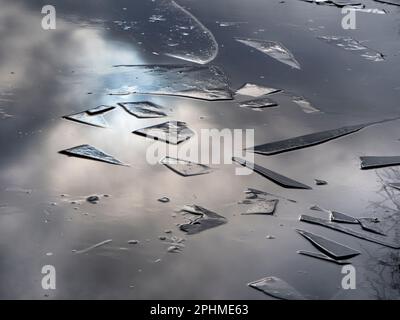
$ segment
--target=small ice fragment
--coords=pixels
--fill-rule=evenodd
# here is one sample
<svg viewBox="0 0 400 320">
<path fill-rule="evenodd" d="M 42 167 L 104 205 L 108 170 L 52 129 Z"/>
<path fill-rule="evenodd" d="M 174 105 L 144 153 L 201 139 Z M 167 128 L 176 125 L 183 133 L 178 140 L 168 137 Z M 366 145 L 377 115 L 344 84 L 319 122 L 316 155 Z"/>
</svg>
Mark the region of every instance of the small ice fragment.
<svg viewBox="0 0 400 320">
<path fill-rule="evenodd" d="M 275 236 L 271 235 L 267 235 L 266 238 L 267 239 L 275 239 Z"/>
<path fill-rule="evenodd" d="M 87 110 L 86 113 L 90 115 L 95 115 L 105 113 L 114 109 L 115 109 L 115 106 L 104 105 L 100 105 L 100 106 Z"/>
<path fill-rule="evenodd" d="M 112 239 L 108 239 L 110 240 L 106 240 L 89 247 L 85 249 L 75 251 L 76 254 L 81 254 L 86 253 L 94 249 L 107 244 L 112 242 Z"/>
<path fill-rule="evenodd" d="M 159 236 L 159 240 L 164 241 L 166 240 L 166 237 L 164 236 Z"/>
<path fill-rule="evenodd" d="M 86 201 L 93 204 L 97 204 L 100 199 L 98 196 L 94 195 L 92 196 L 87 197 Z"/>
<path fill-rule="evenodd" d="M 322 253 L 318 253 L 302 250 L 298 250 L 297 253 L 300 254 L 307 256 L 312 257 L 323 260 L 335 263 L 341 265 L 351 264 L 351 262 L 344 260 L 336 260 Z"/>
<path fill-rule="evenodd" d="M 303 97 L 297 96 L 299 97 L 293 97 L 292 101 L 296 104 L 301 108 L 303 112 L 308 114 L 311 113 L 315 113 L 320 112 L 320 110 L 316 108 L 307 100 Z"/>
<path fill-rule="evenodd" d="M 315 179 L 315 184 L 320 186 L 323 185 L 327 185 L 328 183 L 327 181 L 318 179 Z"/>
<path fill-rule="evenodd" d="M 236 91 L 236 95 L 250 96 L 253 97 L 261 97 L 261 96 L 280 92 L 283 90 L 279 89 L 271 88 L 255 84 L 250 83 L 246 83 L 240 88 Z"/>
<path fill-rule="evenodd" d="M 205 165 L 185 160 L 178 159 L 170 157 L 168 157 L 168 156 L 164 158 L 159 162 L 169 168 L 171 170 L 180 175 L 185 177 L 201 175 L 210 173 L 211 172 L 211 168 Z"/>
<path fill-rule="evenodd" d="M 32 192 L 32 190 L 30 189 L 26 189 L 18 187 L 8 187 L 4 190 L 7 192 L 13 192 L 20 193 L 31 194 Z"/>
<path fill-rule="evenodd" d="M 167 197 L 161 197 L 163 198 L 159 198 L 158 201 L 162 203 L 166 203 L 170 202 L 170 199 Z"/>
<path fill-rule="evenodd" d="M 375 243 L 391 248 L 396 249 L 400 249 L 400 244 L 386 241 L 387 240 L 376 238 L 378 237 L 373 237 L 367 234 L 359 232 L 330 221 L 319 218 L 313 217 L 306 215 L 300 215 L 300 221 L 301 221 L 322 226 L 347 234 L 351 235 L 360 239 Z"/>
<path fill-rule="evenodd" d="M 254 203 L 247 209 L 245 213 L 241 213 L 244 215 L 261 214 L 272 215 L 275 213 L 276 207 L 279 201 L 278 199 L 267 200 L 265 199 L 263 200 L 259 200 Z"/>
<path fill-rule="evenodd" d="M 97 127 L 105 128 L 108 127 L 108 124 L 102 115 L 100 114 L 91 115 L 85 111 L 83 112 L 77 113 L 62 117 L 65 119 L 85 124 L 90 125 Z"/>
<path fill-rule="evenodd" d="M 274 276 L 270 276 L 250 283 L 247 285 L 262 292 L 278 299 L 289 300 L 305 300 L 305 298 L 295 289 L 283 280 Z"/>
<path fill-rule="evenodd" d="M 265 108 L 276 107 L 278 106 L 278 103 L 270 98 L 265 97 L 263 98 L 262 98 L 251 100 L 244 101 L 239 103 L 240 107 L 245 108 L 247 108 L 255 110 L 261 110 Z"/>
<path fill-rule="evenodd" d="M 363 156 L 365 157 L 360 157 L 361 163 L 361 169 L 373 169 L 385 167 L 390 166 L 396 166 L 400 165 L 400 156 L 381 156 L 383 157 L 377 156 Z"/>
<path fill-rule="evenodd" d="M 280 43 L 279 42 L 269 41 L 264 40 L 252 39 L 236 38 L 237 41 L 255 49 L 279 61 L 280 62 L 290 66 L 296 69 L 301 69 L 300 65 L 291 52 Z"/>
<path fill-rule="evenodd" d="M 94 147 L 89 145 L 82 145 L 71 148 L 63 150 L 58 153 L 63 154 L 69 156 L 73 156 L 82 158 L 104 162 L 116 165 L 125 165 L 120 161 L 113 157 Z"/>
<path fill-rule="evenodd" d="M 248 168 L 261 175 L 284 188 L 303 189 L 313 189 L 306 185 L 296 181 L 272 171 L 265 168 L 259 165 L 249 162 L 237 157 L 233 157 L 232 160 L 243 166 Z"/>
<path fill-rule="evenodd" d="M 358 224 L 359 222 L 358 220 L 352 217 L 342 213 L 334 211 L 331 211 L 330 216 L 330 220 L 334 222 L 343 223 L 354 224 Z"/>
<path fill-rule="evenodd" d="M 169 121 L 164 123 L 144 128 L 133 131 L 133 133 L 139 135 L 168 143 L 177 145 L 191 138 L 195 133 L 189 128 L 187 126 L 185 122 L 177 121 Z"/>
<path fill-rule="evenodd" d="M 321 251 L 334 259 L 339 260 L 351 258 L 360 254 L 360 252 L 336 242 L 315 234 L 300 229 L 296 229 L 296 231 L 308 240 L 317 248 Z"/>
<path fill-rule="evenodd" d="M 167 252 L 170 253 L 177 253 L 181 252 L 181 247 L 174 245 L 173 246 L 169 246 L 167 249 Z"/>
<path fill-rule="evenodd" d="M 137 244 L 140 242 L 137 240 L 130 240 L 129 239 L 128 244 Z"/>
<path fill-rule="evenodd" d="M 47 251 L 46 256 L 52 256 L 54 254 L 52 252 L 48 252 Z"/>
<path fill-rule="evenodd" d="M 119 103 L 119 105 L 123 107 L 127 112 L 133 115 L 138 118 L 144 118 L 142 119 L 151 118 L 160 118 L 168 116 L 163 111 L 164 108 L 154 103 L 146 101 L 141 101 L 139 102 L 129 102 Z"/>
<path fill-rule="evenodd" d="M 331 44 L 349 51 L 355 52 L 359 52 L 362 57 L 368 60 L 377 62 L 384 61 L 384 55 L 363 45 L 358 41 L 349 37 L 333 36 L 322 36 L 317 38 L 327 43 Z"/>
<path fill-rule="evenodd" d="M 219 226 L 227 223 L 227 219 L 214 212 L 208 210 L 202 207 L 195 205 L 187 205 L 182 208 L 181 212 L 192 214 L 198 217 L 193 220 L 189 223 L 180 225 L 180 229 L 190 235 L 196 234 L 205 230 Z"/>
<path fill-rule="evenodd" d="M 164 233 L 169 234 L 173 233 L 172 232 L 172 230 L 168 229 L 164 231 Z"/>
</svg>

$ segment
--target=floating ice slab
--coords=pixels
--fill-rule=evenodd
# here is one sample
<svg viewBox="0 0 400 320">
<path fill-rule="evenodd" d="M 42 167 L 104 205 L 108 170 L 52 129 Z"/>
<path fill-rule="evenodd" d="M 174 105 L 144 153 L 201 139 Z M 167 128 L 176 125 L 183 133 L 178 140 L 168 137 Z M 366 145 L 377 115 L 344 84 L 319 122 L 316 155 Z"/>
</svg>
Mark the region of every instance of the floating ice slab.
<svg viewBox="0 0 400 320">
<path fill-rule="evenodd" d="M 199 217 L 193 220 L 189 223 L 180 225 L 180 229 L 188 234 L 196 234 L 205 230 L 219 226 L 227 223 L 227 219 L 224 217 L 214 212 L 208 210 L 202 207 L 195 205 L 187 205 L 182 208 L 181 212 L 192 214 Z"/>
<path fill-rule="evenodd" d="M 104 105 L 100 105 L 100 106 L 87 110 L 86 113 L 90 115 L 95 115 L 105 113 L 114 109 L 115 109 L 115 106 Z"/>
<path fill-rule="evenodd" d="M 62 117 L 65 118 L 65 119 L 85 124 L 97 127 L 105 128 L 109 126 L 108 125 L 106 121 L 102 115 L 100 114 L 95 115 L 91 115 L 87 112 L 85 111 L 83 112 L 77 113 Z"/>
<path fill-rule="evenodd" d="M 233 93 L 230 87 L 228 79 L 224 72 L 217 67 L 213 66 L 173 65 L 172 65 L 118 65 L 115 70 L 122 71 L 116 75 L 110 74 L 110 83 L 112 83 L 112 87 L 108 89 L 109 94 L 127 95 L 135 93 L 144 94 L 152 94 L 176 96 L 213 101 L 222 100 L 233 100 Z"/>
<path fill-rule="evenodd" d="M 351 264 L 351 262 L 344 260 L 336 260 L 322 253 L 319 253 L 302 250 L 298 250 L 297 253 L 303 255 L 319 259 L 335 263 L 340 265 L 344 265 Z"/>
<path fill-rule="evenodd" d="M 239 103 L 240 107 L 247 108 L 260 111 L 261 110 L 265 108 L 276 107 L 278 106 L 278 103 L 275 101 L 267 97 L 263 97 L 265 98 L 261 98 L 252 100 L 247 100 Z"/>
<path fill-rule="evenodd" d="M 122 163 L 122 162 L 115 158 L 92 146 L 88 145 L 82 145 L 71 148 L 63 150 L 58 153 L 60 153 L 69 156 L 73 156 L 88 159 L 104 162 L 111 164 L 118 165 L 126 165 Z"/>
<path fill-rule="evenodd" d="M 384 60 L 384 55 L 367 47 L 363 45 L 358 41 L 349 37 L 333 36 L 321 36 L 317 38 L 332 45 L 333 45 L 344 49 L 350 51 L 354 52 L 358 52 L 364 58 L 371 61 L 379 62 Z"/>
<path fill-rule="evenodd" d="M 376 156 L 363 156 L 365 157 L 360 157 L 361 163 L 361 169 L 370 169 L 386 167 L 391 166 L 396 166 L 400 165 L 400 156 L 382 156 L 384 157 Z"/>
<path fill-rule="evenodd" d="M 241 95 L 255 97 L 261 97 L 261 96 L 280 92 L 283 90 L 279 89 L 278 89 L 267 87 L 260 85 L 250 83 L 246 83 L 240 88 L 236 91 L 236 95 Z"/>
<path fill-rule="evenodd" d="M 312 188 L 306 185 L 296 181 L 260 166 L 236 157 L 233 157 L 232 160 L 243 166 L 248 168 L 261 175 L 274 182 L 282 187 L 286 188 L 299 189 L 312 189 Z"/>
<path fill-rule="evenodd" d="M 365 123 L 364 125 L 360 125 L 344 127 L 337 129 L 319 132 L 288 139 L 259 145 L 247 150 L 260 154 L 267 155 L 272 155 L 290 151 L 308 147 L 313 146 L 347 135 L 354 133 L 366 127 Z"/>
<path fill-rule="evenodd" d="M 358 220 L 352 217 L 342 213 L 334 211 L 331 211 L 330 218 L 331 221 L 341 223 L 358 224 L 359 222 Z"/>
<path fill-rule="evenodd" d="M 195 134 L 192 130 L 188 128 L 185 122 L 177 121 L 169 121 L 164 123 L 144 128 L 133 131 L 133 133 L 139 135 L 157 140 L 163 141 L 168 143 L 177 145 L 191 138 Z"/>
<path fill-rule="evenodd" d="M 201 175 L 210 173 L 212 170 L 211 168 L 205 165 L 185 160 L 178 159 L 171 157 L 165 157 L 159 162 L 169 168 L 171 170 L 180 175 L 185 177 Z"/>
<path fill-rule="evenodd" d="M 290 66 L 296 69 L 301 69 L 300 65 L 294 57 L 292 53 L 280 43 L 278 42 L 263 40 L 254 39 L 236 38 L 237 41 L 253 48 L 279 61 L 280 62 Z"/>
<path fill-rule="evenodd" d="M 141 101 L 137 102 L 129 102 L 119 103 L 119 105 L 123 107 L 127 112 L 133 115 L 138 118 L 159 118 L 166 117 L 167 115 L 163 110 L 165 109 L 164 108 L 154 103 L 146 101 Z"/>
<path fill-rule="evenodd" d="M 317 248 L 321 251 L 334 259 L 339 260 L 351 258 L 360 254 L 360 252 L 336 242 L 315 234 L 303 230 L 297 229 L 296 231 L 313 244 Z"/>
<path fill-rule="evenodd" d="M 270 276 L 250 283 L 247 285 L 262 292 L 278 299 L 289 300 L 305 300 L 305 298 L 295 289 L 283 280 L 274 276 Z"/>
<path fill-rule="evenodd" d="M 379 221 L 375 218 L 359 218 L 358 220 L 362 228 L 363 229 L 367 231 L 381 235 L 386 236 L 386 234 L 379 226 Z"/>
<path fill-rule="evenodd" d="M 348 234 L 361 239 L 379 244 L 388 247 L 395 249 L 400 249 L 400 244 L 388 241 L 384 239 L 370 236 L 370 235 L 356 231 L 333 222 L 319 218 L 313 217 L 306 215 L 300 215 L 300 221 L 301 221 L 322 226 L 338 231 L 343 233 Z"/>
</svg>

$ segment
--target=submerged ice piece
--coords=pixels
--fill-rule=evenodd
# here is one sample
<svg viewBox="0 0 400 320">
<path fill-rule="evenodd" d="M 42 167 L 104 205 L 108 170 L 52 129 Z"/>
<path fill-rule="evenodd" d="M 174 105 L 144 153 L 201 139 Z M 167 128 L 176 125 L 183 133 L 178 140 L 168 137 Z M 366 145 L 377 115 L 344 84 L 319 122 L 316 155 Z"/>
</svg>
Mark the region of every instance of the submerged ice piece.
<svg viewBox="0 0 400 320">
<path fill-rule="evenodd" d="M 282 187 L 286 188 L 301 189 L 312 189 L 312 188 L 306 185 L 296 181 L 272 171 L 265 168 L 261 166 L 244 160 L 240 158 L 234 157 L 233 156 L 232 160 L 245 167 L 261 175 L 274 182 Z"/>
<path fill-rule="evenodd" d="M 268 215 L 273 215 L 275 212 L 277 205 L 279 201 L 278 199 L 266 200 L 268 199 L 259 199 L 257 200 L 247 204 L 250 206 L 243 215 L 247 215 L 258 214 L 263 215 L 261 214 Z"/>
<path fill-rule="evenodd" d="M 356 237 L 362 239 L 382 245 L 391 248 L 396 249 L 400 249 L 400 244 L 386 241 L 385 239 L 380 239 L 369 235 L 364 233 L 359 232 L 330 221 L 306 215 L 300 215 L 300 221 L 301 221 L 322 226 Z"/>
<path fill-rule="evenodd" d="M 396 166 L 400 165 L 400 156 L 385 156 L 381 157 L 377 156 L 363 156 L 365 157 L 360 157 L 361 163 L 361 169 L 369 169 L 380 168 L 390 166 Z"/>
<path fill-rule="evenodd" d="M 261 110 L 265 108 L 276 107 L 278 106 L 278 103 L 270 98 L 269 98 L 266 97 L 262 98 L 251 100 L 244 101 L 239 103 L 240 107 L 247 108 L 255 110 Z"/>
<path fill-rule="evenodd" d="M 339 260 L 351 258 L 360 254 L 360 252 L 336 242 L 315 234 L 303 230 L 297 229 L 296 231 L 301 235 L 308 240 L 317 248 L 321 251 L 334 259 Z"/>
<path fill-rule="evenodd" d="M 108 125 L 106 121 L 103 116 L 103 115 L 99 114 L 95 114 L 91 115 L 88 111 L 83 111 L 85 112 L 81 112 L 65 116 L 62 118 L 69 120 L 85 124 L 90 125 L 97 127 L 105 128 L 109 126 Z"/>
<path fill-rule="evenodd" d="M 188 128 L 185 122 L 177 121 L 169 121 L 164 123 L 144 128 L 133 131 L 133 133 L 139 135 L 157 140 L 163 141 L 168 143 L 177 145 L 191 138 L 195 134 L 192 130 Z"/>
<path fill-rule="evenodd" d="M 191 234 L 196 234 L 205 230 L 219 226 L 228 223 L 226 218 L 204 208 L 196 205 L 186 205 L 180 210 L 184 213 L 188 213 L 199 217 L 193 220 L 189 223 L 180 225 L 180 229 L 188 234 L 193 235 Z"/>
<path fill-rule="evenodd" d="M 290 151 L 308 147 L 316 145 L 353 133 L 358 131 L 362 129 L 368 125 L 363 124 L 363 125 L 350 126 L 337 129 L 319 132 L 301 136 L 284 140 L 278 141 L 256 146 L 247 150 L 260 154 L 267 155 L 272 155 Z"/>
<path fill-rule="evenodd" d="M 138 118 L 160 118 L 165 117 L 167 116 L 165 112 L 164 113 L 164 108 L 154 103 L 146 101 L 142 101 L 138 102 L 129 102 L 119 103 L 119 105 L 123 107 L 127 112 L 133 115 Z"/>
<path fill-rule="evenodd" d="M 169 168 L 171 170 L 180 175 L 185 177 L 192 176 L 207 174 L 211 172 L 211 168 L 205 165 L 185 160 L 178 159 L 170 157 L 168 157 L 168 156 L 164 158 L 159 162 Z"/>
<path fill-rule="evenodd" d="M 278 42 L 264 40 L 250 39 L 240 38 L 236 38 L 237 41 L 264 53 L 280 62 L 290 66 L 297 69 L 301 69 L 300 65 L 294 57 L 292 53 L 280 43 Z"/>
<path fill-rule="evenodd" d="M 120 65 L 115 67 L 119 71 L 123 71 L 116 74 L 111 73 L 109 81 L 112 85 L 112 88 L 108 89 L 109 94 L 124 95 L 136 93 L 145 94 L 153 94 L 185 97 L 212 101 L 233 99 L 233 93 L 230 87 L 228 78 L 222 70 L 215 66 L 174 65 Z"/>
<path fill-rule="evenodd" d="M 364 58 L 371 61 L 379 62 L 384 60 L 384 56 L 383 54 L 368 48 L 363 45 L 358 41 L 349 37 L 331 36 L 322 36 L 317 38 L 318 39 L 346 50 L 354 52 L 358 52 Z"/>
<path fill-rule="evenodd" d="M 300 293 L 295 289 L 283 280 L 273 276 L 269 276 L 271 277 L 266 277 L 256 281 L 250 283 L 247 285 L 266 294 L 278 299 L 289 300 L 305 300 L 301 293 Z"/>
<path fill-rule="evenodd" d="M 250 83 L 246 83 L 236 91 L 236 95 L 241 95 L 255 97 L 260 97 L 266 95 L 277 93 L 282 91 L 281 89 L 277 89 L 263 86 L 255 84 Z"/>
<path fill-rule="evenodd" d="M 88 159 L 95 160 L 108 163 L 110 164 L 119 165 L 125 165 L 120 161 L 115 158 L 92 146 L 88 145 L 82 145 L 71 148 L 63 150 L 58 153 L 60 153 L 69 156 L 73 156 Z"/>
<path fill-rule="evenodd" d="M 315 113 L 320 112 L 320 110 L 316 108 L 305 98 L 301 96 L 293 96 L 291 100 L 301 108 L 303 112 L 308 114 L 311 113 Z"/>
<path fill-rule="evenodd" d="M 351 262 L 344 260 L 336 260 L 322 253 L 319 253 L 302 250 L 298 250 L 297 253 L 303 255 L 319 259 L 335 263 L 340 265 L 344 265 L 351 264 Z"/>
</svg>

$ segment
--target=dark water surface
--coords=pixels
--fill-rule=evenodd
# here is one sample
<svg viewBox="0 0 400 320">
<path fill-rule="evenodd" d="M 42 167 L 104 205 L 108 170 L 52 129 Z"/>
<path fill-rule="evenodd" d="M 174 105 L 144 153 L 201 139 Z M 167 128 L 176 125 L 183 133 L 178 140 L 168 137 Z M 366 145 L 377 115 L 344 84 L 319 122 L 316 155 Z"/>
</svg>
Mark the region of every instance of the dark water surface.
<svg viewBox="0 0 400 320">
<path fill-rule="evenodd" d="M 204 128 L 255 129 L 255 145 L 315 132 L 400 117 L 400 7 L 364 0 L 365 7 L 385 9 L 388 15 L 357 13 L 357 29 L 342 30 L 340 9 L 293 0 L 283 2 L 276 0 L 177 0 L 188 12 L 166 6 L 159 12 L 157 0 L 105 1 L 53 1 L 57 14 L 57 29 L 45 31 L 41 27 L 43 1 L 0 1 L 0 7 L 0 176 L 0 298 L 66 299 L 70 298 L 153 299 L 264 299 L 269 297 L 247 286 L 249 282 L 268 276 L 276 276 L 289 283 L 306 297 L 314 299 L 349 298 L 399 298 L 399 252 L 388 248 L 298 220 L 300 213 L 327 218 L 327 213 L 308 210 L 314 204 L 356 217 L 379 217 L 390 238 L 397 238 L 400 204 L 399 191 L 384 186 L 389 182 L 399 182 L 400 174 L 397 168 L 360 171 L 360 156 L 400 156 L 400 120 L 370 126 L 356 133 L 321 145 L 272 156 L 255 155 L 255 163 L 311 186 L 313 190 L 284 189 L 259 175 L 236 176 L 236 164 L 215 166 L 213 173 L 191 177 L 182 177 L 161 165 L 150 165 L 144 156 L 152 140 L 130 133 L 138 129 L 170 120 L 184 121 L 195 133 Z M 281 106 L 260 112 L 241 107 L 234 101 L 212 101 L 157 95 L 107 95 L 112 90 L 128 91 L 140 83 L 126 83 L 126 74 L 114 65 L 187 64 L 197 62 L 217 66 L 226 73 L 234 90 L 247 82 L 283 89 L 305 97 L 322 112 L 306 114 L 286 96 L 273 96 Z M 310 231 L 360 251 L 360 255 L 351 260 L 357 271 L 357 290 L 341 289 L 341 266 L 297 254 L 297 250 L 317 250 L 296 232 L 296 228 Z M 62 119 L 67 115 L 105 104 L 144 100 L 167 107 L 168 117 L 163 119 L 138 119 L 119 108 L 104 115 L 111 128 L 97 128 Z M 185 235 L 177 225 L 186 221 L 176 210 L 187 204 L 196 204 L 224 216 L 228 223 L 194 235 Z M 298 201 L 280 201 L 274 216 L 241 215 L 242 209 L 237 203 L 245 198 L 244 191 L 248 186 Z M 299 71 L 235 40 L 236 37 L 278 41 L 290 50 L 300 65 Z M 349 36 L 384 55 L 385 61 L 375 62 L 322 41 L 318 36 Z M 57 151 L 88 143 L 112 155 L 130 167 L 119 166 L 64 156 Z M 57 269 L 57 290 L 48 292 L 41 288 L 41 267 L 50 264 Z M 168 252 L 168 238 L 186 238 L 180 252 Z M 85 253 L 78 251 L 109 239 L 113 240 Z M 101 196 L 97 204 L 88 203 L 85 198 L 94 194 Z M 325 179 L 329 185 L 315 186 L 314 179 Z M 231 26 L 221 26 L 220 22 L 242 22 Z M 156 200 L 168 196 L 168 204 Z M 139 244 L 129 244 L 128 240 L 138 240 Z M 150 84 L 158 81 L 149 76 Z"/>
</svg>

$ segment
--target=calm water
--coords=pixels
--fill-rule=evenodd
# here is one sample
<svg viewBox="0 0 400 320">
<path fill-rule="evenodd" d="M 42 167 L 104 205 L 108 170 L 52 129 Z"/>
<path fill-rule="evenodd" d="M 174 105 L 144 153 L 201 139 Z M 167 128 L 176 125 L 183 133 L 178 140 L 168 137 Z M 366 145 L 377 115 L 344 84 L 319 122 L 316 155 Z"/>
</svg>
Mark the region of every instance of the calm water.
<svg viewBox="0 0 400 320">
<path fill-rule="evenodd" d="M 255 129 L 255 143 L 259 144 L 313 132 L 400 116 L 400 7 L 364 0 L 365 7 L 387 9 L 387 15 L 357 13 L 357 30 L 342 30 L 340 9 L 297 1 L 183 0 L 177 1 L 211 31 L 219 47 L 218 55 L 210 64 L 218 66 L 227 74 L 234 90 L 247 82 L 285 89 L 307 98 L 322 112 L 308 115 L 284 97 L 277 97 L 280 107 L 258 112 L 238 107 L 234 101 L 213 102 L 175 97 L 145 95 L 113 96 L 104 93 L 109 89 L 122 84 L 119 72 L 111 66 L 123 64 L 178 64 L 187 62 L 164 55 L 166 37 L 148 21 L 157 4 L 149 0 L 125 1 L 53 1 L 57 11 L 57 30 L 44 31 L 41 27 L 43 1 L 12 1 L 0 0 L 0 109 L 13 117 L 0 117 L 0 298 L 39 299 L 270 299 L 264 294 L 248 287 L 246 283 L 271 275 L 282 278 L 307 297 L 314 299 L 349 298 L 399 298 L 399 252 L 334 231 L 298 222 L 300 213 L 328 217 L 323 213 L 308 211 L 311 204 L 343 212 L 356 217 L 379 217 L 384 221 L 390 237 L 397 237 L 400 203 L 397 191 L 383 186 L 388 182 L 400 180 L 398 168 L 363 171 L 359 170 L 359 155 L 399 155 L 399 120 L 369 127 L 355 134 L 318 146 L 269 157 L 256 155 L 255 162 L 311 186 L 313 190 L 286 190 L 258 175 L 236 176 L 234 164 L 216 166 L 212 174 L 184 178 L 160 165 L 151 166 L 146 160 L 146 149 L 153 141 L 131 134 L 133 130 L 161 122 L 157 120 L 140 120 L 121 110 L 105 115 L 112 128 L 102 129 L 67 121 L 62 116 L 104 104 L 146 99 L 165 106 L 171 111 L 168 120 L 183 120 L 196 132 L 203 128 Z M 357 271 L 357 290 L 341 290 L 341 266 L 298 255 L 297 250 L 310 250 L 313 246 L 295 232 L 295 227 L 311 231 L 359 250 L 362 254 L 352 259 Z M 192 202 L 227 217 L 228 224 L 191 236 L 186 235 L 176 226 L 186 220 L 175 210 Z M 297 204 L 280 201 L 275 216 L 243 216 L 237 202 L 244 199 L 243 192 L 248 186 L 297 200 Z M 294 55 L 303 69 L 293 69 L 236 41 L 235 37 L 255 38 L 282 42 Z M 325 35 L 351 36 L 385 55 L 384 62 L 370 62 L 353 53 L 327 44 L 316 38 Z M 92 144 L 132 166 L 120 167 L 60 155 L 58 151 L 81 144 Z M 41 288 L 41 267 L 49 264 L 55 266 L 57 273 L 57 290 L 48 292 Z M 182 253 L 167 253 L 168 245 L 159 236 L 185 237 Z M 82 254 L 73 252 L 109 239 L 113 242 Z M 83 200 L 92 194 L 105 195 L 97 205 Z M 245 22 L 234 26 L 220 27 L 219 21 Z M 314 179 L 328 180 L 328 186 L 314 186 Z M 165 204 L 156 200 L 164 196 L 172 200 Z M 128 240 L 140 240 L 139 245 L 128 244 Z M 168 23 L 174 26 L 174 16 L 168 16 Z M 194 45 L 188 40 L 188 49 L 198 50 Z"/>
</svg>

